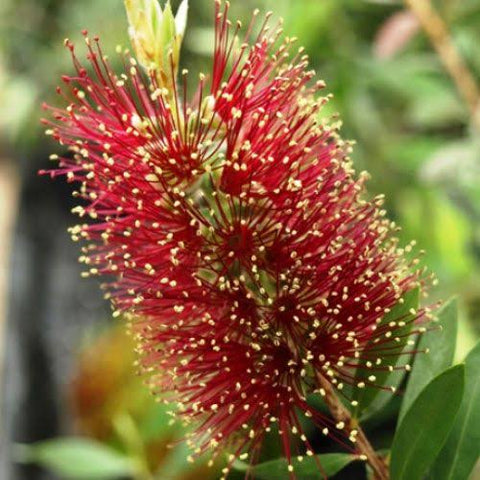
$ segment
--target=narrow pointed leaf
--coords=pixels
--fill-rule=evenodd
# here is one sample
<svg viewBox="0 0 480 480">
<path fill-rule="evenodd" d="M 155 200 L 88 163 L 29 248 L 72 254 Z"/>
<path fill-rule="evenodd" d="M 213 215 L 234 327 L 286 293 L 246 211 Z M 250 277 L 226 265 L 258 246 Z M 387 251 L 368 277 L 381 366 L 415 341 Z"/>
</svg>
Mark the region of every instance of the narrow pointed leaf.
<svg viewBox="0 0 480 480">
<path fill-rule="evenodd" d="M 358 460 L 358 456 L 350 454 L 340 453 L 333 453 L 331 454 L 323 454 L 310 457 L 305 456 L 301 462 L 297 460 L 292 460 L 292 464 L 294 468 L 294 472 L 298 480 L 318 480 L 324 476 L 329 477 L 334 475 L 344 468 L 353 461 Z M 285 480 L 289 475 L 287 459 L 281 458 L 256 465 L 252 467 L 242 462 L 235 462 L 234 468 L 240 471 L 249 471 L 250 475 L 259 480 Z"/>
<path fill-rule="evenodd" d="M 384 390 L 377 388 L 378 391 L 375 395 L 373 399 L 366 408 L 361 411 L 360 419 L 362 422 L 368 420 L 377 415 L 386 408 L 393 400 L 394 393 L 390 390 Z M 397 388 L 400 386 L 406 373 L 404 369 L 398 369 L 388 374 L 387 384 L 392 387 Z M 409 363 L 411 361 L 412 355 L 403 355 L 398 357 L 395 366 L 399 367 Z M 394 394 L 398 397 L 401 398 L 399 394 Z"/>
<path fill-rule="evenodd" d="M 468 478 L 480 456 L 480 342 L 470 353 L 465 360 L 465 394 L 452 430 L 446 443 L 436 461 L 432 470 L 434 480 L 463 480 Z"/>
<path fill-rule="evenodd" d="M 78 438 L 60 438 L 28 445 L 17 445 L 18 460 L 27 463 L 35 463 L 49 470 L 66 480 L 98 480 L 117 479 L 118 477 L 131 475 L 133 470 L 130 459 L 118 452 L 94 440 Z"/>
<path fill-rule="evenodd" d="M 159 45 L 162 45 L 166 53 L 170 49 L 174 40 L 176 34 L 175 19 L 171 7 L 170 3 L 168 2 L 165 7 L 163 14 L 162 21 L 157 32 Z"/>
<path fill-rule="evenodd" d="M 379 328 L 392 322 L 397 322 L 400 320 L 405 322 L 405 326 L 398 328 L 395 333 L 401 340 L 397 344 L 399 353 L 396 355 L 384 356 L 382 359 L 382 367 L 393 367 L 399 364 L 407 363 L 409 357 L 401 355 L 409 339 L 408 334 L 412 330 L 414 315 L 410 314 L 411 309 L 417 310 L 419 302 L 419 292 L 418 288 L 406 293 L 400 302 L 392 308 L 390 312 L 385 315 L 378 327 Z M 358 418 L 364 410 L 372 404 L 377 397 L 382 391 L 379 387 L 384 386 L 396 388 L 400 383 L 404 375 L 404 371 L 395 371 L 391 372 L 387 369 L 383 370 L 370 370 L 366 368 L 362 369 L 358 369 L 355 378 L 355 384 L 357 385 L 362 382 L 366 384 L 365 388 L 356 389 L 353 397 L 358 403 L 354 413 Z M 372 341 L 367 344 L 359 360 L 359 364 L 364 364 L 368 361 L 375 363 L 375 354 L 376 344 Z M 376 378 L 374 382 L 369 382 L 368 377 L 374 373 Z M 384 406 L 386 402 L 381 402 L 381 406 Z M 388 396 L 384 395 L 388 400 Z"/>
<path fill-rule="evenodd" d="M 453 299 L 445 305 L 438 314 L 438 327 L 422 335 L 419 344 L 419 350 L 425 350 L 429 353 L 420 353 L 416 356 L 412 371 L 409 379 L 403 400 L 399 416 L 399 423 L 422 389 L 437 375 L 452 365 L 455 351 L 457 332 L 457 301 Z"/>
<path fill-rule="evenodd" d="M 405 415 L 396 432 L 392 446 L 390 467 L 391 475 L 391 480 L 419 480 L 423 479 L 428 469 L 432 464 L 445 442 L 452 428 L 463 397 L 465 369 L 463 365 L 458 365 L 447 370 L 435 378 L 424 388 Z"/>
</svg>

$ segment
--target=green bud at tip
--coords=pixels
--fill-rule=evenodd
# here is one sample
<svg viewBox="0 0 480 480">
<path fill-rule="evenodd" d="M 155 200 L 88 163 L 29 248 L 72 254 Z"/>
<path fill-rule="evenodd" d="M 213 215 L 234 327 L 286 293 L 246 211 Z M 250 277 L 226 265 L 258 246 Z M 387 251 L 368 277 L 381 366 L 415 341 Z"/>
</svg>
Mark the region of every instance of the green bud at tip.
<svg viewBox="0 0 480 480">
<path fill-rule="evenodd" d="M 145 68 L 153 70 L 156 74 L 160 87 L 172 89 L 178 69 L 181 46 L 187 22 L 188 0 L 183 0 L 175 17 L 173 14 L 169 0 L 162 11 L 158 0 L 124 0 L 129 23 L 129 34 L 137 59 Z"/>
</svg>

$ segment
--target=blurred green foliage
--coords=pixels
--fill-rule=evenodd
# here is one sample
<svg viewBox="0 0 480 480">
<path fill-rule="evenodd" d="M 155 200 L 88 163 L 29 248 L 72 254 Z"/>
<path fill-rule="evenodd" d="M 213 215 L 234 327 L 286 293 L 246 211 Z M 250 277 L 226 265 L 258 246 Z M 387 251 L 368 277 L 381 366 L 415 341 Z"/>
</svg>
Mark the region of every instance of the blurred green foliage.
<svg viewBox="0 0 480 480">
<path fill-rule="evenodd" d="M 365 169 L 371 173 L 370 189 L 373 194 L 385 193 L 388 215 L 403 228 L 400 234 L 402 241 L 417 240 L 418 249 L 426 251 L 423 261 L 430 271 L 436 272 L 440 282 L 432 295 L 433 299 L 459 295 L 460 319 L 457 359 L 463 358 L 480 332 L 480 147 L 480 134 L 472 126 L 468 110 L 425 35 L 399 0 L 231 0 L 233 15 L 247 22 L 253 9 L 273 10 L 276 18 L 283 17 L 286 34 L 299 38 L 298 45 L 304 45 L 319 76 L 327 82 L 327 91 L 335 95 L 325 109 L 325 116 L 338 116 L 342 120 L 344 137 L 355 140 L 356 144 L 352 155 L 358 171 Z M 122 0 L 4 0 L 0 4 L 0 146 L 8 151 L 10 156 L 23 162 L 23 168 L 34 171 L 40 166 L 27 159 L 39 157 L 33 152 L 49 150 L 38 121 L 41 115 L 39 101 L 53 99 L 60 75 L 71 71 L 70 55 L 61 46 L 66 36 L 81 44 L 81 30 L 85 28 L 101 37 L 104 51 L 112 54 L 116 44 L 128 45 L 127 24 Z M 477 38 L 480 21 L 480 0 L 436 0 L 435 4 L 450 29 L 454 41 L 480 85 L 480 43 Z M 213 45 L 213 0 L 192 0 L 182 63 L 192 71 L 208 68 Z"/>
</svg>

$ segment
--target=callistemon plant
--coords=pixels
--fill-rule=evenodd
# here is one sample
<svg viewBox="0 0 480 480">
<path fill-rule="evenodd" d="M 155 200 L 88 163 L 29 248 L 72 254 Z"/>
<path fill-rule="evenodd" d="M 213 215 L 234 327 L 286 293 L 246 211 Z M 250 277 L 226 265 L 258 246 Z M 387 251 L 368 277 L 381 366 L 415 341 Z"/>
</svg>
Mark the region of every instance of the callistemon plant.
<svg viewBox="0 0 480 480">
<path fill-rule="evenodd" d="M 48 133 L 72 152 L 59 159 L 60 167 L 50 173 L 80 186 L 73 194 L 81 200 L 75 210 L 82 222 L 70 230 L 74 240 L 86 241 L 81 260 L 88 268 L 84 276 L 102 275 L 115 315 L 125 314 L 138 341 L 139 362 L 154 392 L 176 407 L 176 415 L 190 425 L 188 440 L 194 457 L 211 450 L 213 457 L 228 451 L 224 477 L 238 458 L 254 465 L 266 434 L 278 435 L 287 461 L 286 477 L 297 478 L 294 463 L 314 454 L 304 427 L 305 416 L 323 433 L 369 462 L 379 478 L 388 478 L 384 460 L 376 455 L 359 426 L 355 413 L 366 397 L 395 389 L 388 381 L 391 371 L 405 370 L 415 349 L 413 338 L 424 330 L 429 311 L 412 306 L 426 278 L 410 255 L 412 245 L 400 249 L 392 222 L 385 218 L 381 196 L 371 199 L 365 192 L 366 173 L 356 175 L 349 156 L 351 146 L 338 135 L 339 124 L 322 117 L 324 83 L 315 79 L 302 48 L 295 47 L 294 39 L 283 37 L 279 24 L 258 18 L 258 11 L 246 29 L 228 19 L 228 3 L 215 2 L 215 39 L 212 71 L 192 78 L 186 70 L 178 72 L 179 52 L 186 21 L 185 1 L 175 19 L 168 4 L 163 11 L 155 0 L 127 3 L 134 54 L 118 49 L 125 68 L 115 73 L 96 39 L 85 34 L 87 61 L 82 62 L 67 39 L 76 72 L 63 78 L 64 86 L 59 89 L 61 107 L 46 106 Z M 318 396 L 332 413 L 318 407 Z M 325 475 L 319 459 L 319 475 Z"/>
</svg>

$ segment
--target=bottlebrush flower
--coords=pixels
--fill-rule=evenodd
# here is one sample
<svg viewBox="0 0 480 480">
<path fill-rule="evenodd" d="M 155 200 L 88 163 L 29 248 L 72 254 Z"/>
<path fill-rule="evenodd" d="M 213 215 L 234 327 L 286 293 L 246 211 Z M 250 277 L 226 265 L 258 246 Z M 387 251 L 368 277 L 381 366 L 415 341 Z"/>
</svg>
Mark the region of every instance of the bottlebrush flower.
<svg viewBox="0 0 480 480">
<path fill-rule="evenodd" d="M 225 475 L 235 459 L 249 454 L 254 463 L 266 431 L 278 431 L 291 470 L 291 479 L 296 477 L 290 462 L 299 445 L 291 439 L 297 435 L 307 456 L 313 451 L 300 423 L 302 415 L 309 417 L 326 433 L 346 444 L 355 441 L 356 432 L 314 409 L 307 401 L 307 395 L 319 391 L 319 375 L 338 390 L 353 382 L 356 369 L 367 369 L 372 375 L 366 383 L 375 385 L 375 371 L 384 369 L 381 359 L 401 351 L 406 343 L 398 341 L 405 323 L 401 317 L 378 329 L 379 322 L 406 293 L 423 285 L 422 273 L 398 246 L 393 224 L 384 217 L 381 196 L 368 201 L 364 186 L 366 174 L 355 175 L 349 156 L 350 146 L 338 135 L 338 126 L 319 119 L 319 113 L 329 96 L 316 98 L 324 82 L 314 83 L 306 55 L 266 19 L 257 29 L 257 11 L 242 40 L 236 42 L 241 26 L 228 21 L 228 3 L 216 2 L 215 47 L 212 72 L 208 77 L 201 75 L 192 95 L 185 70 L 171 92 L 161 86 L 154 69 L 144 73 L 132 56 L 123 52 L 124 72 L 114 73 L 97 40 L 86 36 L 88 66 L 78 60 L 71 41 L 65 43 L 72 53 L 76 74 L 63 78 L 65 86 L 59 90 L 64 107 L 45 106 L 51 115 L 48 133 L 73 153 L 62 158 L 52 176 L 63 175 L 81 187 L 74 193 L 82 202 L 75 210 L 84 222 L 70 230 L 74 240 L 86 241 L 81 259 L 89 268 L 85 275 L 100 275 L 107 279 L 106 287 L 117 314 L 129 313 L 137 336 L 143 369 L 150 374 L 152 388 L 177 406 L 177 415 L 194 425 L 190 440 L 196 455 L 211 449 L 215 454 L 227 448 L 232 452 Z M 372 362 L 362 363 L 359 356 L 373 341 Z M 419 324 L 426 318 L 423 309 L 407 321 Z M 412 336 L 424 327 L 413 327 Z"/>
</svg>

